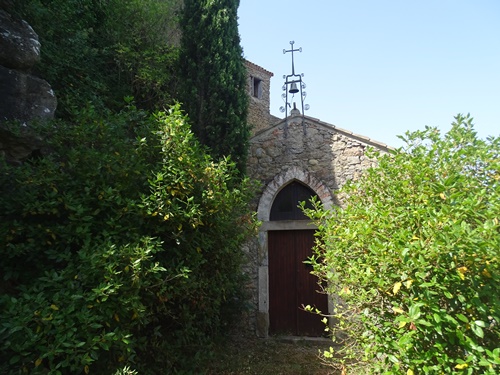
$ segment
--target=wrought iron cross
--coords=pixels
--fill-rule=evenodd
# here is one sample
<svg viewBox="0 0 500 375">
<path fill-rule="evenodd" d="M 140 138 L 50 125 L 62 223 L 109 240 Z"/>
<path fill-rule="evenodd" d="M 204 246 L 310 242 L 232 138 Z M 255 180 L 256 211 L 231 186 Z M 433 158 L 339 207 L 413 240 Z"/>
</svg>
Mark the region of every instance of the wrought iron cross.
<svg viewBox="0 0 500 375">
<path fill-rule="evenodd" d="M 302 52 L 302 48 L 294 49 L 293 46 L 295 43 L 294 41 L 290 41 L 291 47 L 291 48 L 292 49 L 288 50 L 283 49 L 283 54 L 285 54 L 289 52 L 291 52 L 292 56 L 292 76 L 296 75 L 295 74 L 294 65 L 294 52 Z"/>
<path fill-rule="evenodd" d="M 291 49 L 287 50 L 283 48 L 283 54 L 291 53 L 292 59 L 292 74 L 287 75 L 283 75 L 283 79 L 285 79 L 285 83 L 283 86 L 283 92 L 282 97 L 285 102 L 285 106 L 280 107 L 280 111 L 285 113 L 285 118 L 288 118 L 288 109 L 291 105 L 288 94 L 292 94 L 292 99 L 296 93 L 299 93 L 301 109 L 302 118 L 304 123 L 304 111 L 309 109 L 309 105 L 305 105 L 304 101 L 307 94 L 302 90 L 306 88 L 306 84 L 302 80 L 303 74 L 296 74 L 294 64 L 294 52 L 302 52 L 302 48 L 294 48 L 295 41 L 290 41 Z M 294 102 L 294 110 L 296 110 L 296 106 Z"/>
</svg>

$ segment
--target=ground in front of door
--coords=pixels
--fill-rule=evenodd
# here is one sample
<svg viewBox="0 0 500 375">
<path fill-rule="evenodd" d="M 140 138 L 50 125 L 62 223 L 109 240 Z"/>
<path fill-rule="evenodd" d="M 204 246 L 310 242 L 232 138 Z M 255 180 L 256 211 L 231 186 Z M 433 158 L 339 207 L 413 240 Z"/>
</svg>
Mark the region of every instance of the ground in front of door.
<svg viewBox="0 0 500 375">
<path fill-rule="evenodd" d="M 215 357 L 206 373 L 210 375 L 267 375 L 341 375 L 330 367 L 323 365 L 318 357 L 319 351 L 327 349 L 332 343 L 328 340 L 303 340 L 296 338 L 292 339 L 276 337 L 265 339 L 234 338 L 217 347 Z"/>
</svg>

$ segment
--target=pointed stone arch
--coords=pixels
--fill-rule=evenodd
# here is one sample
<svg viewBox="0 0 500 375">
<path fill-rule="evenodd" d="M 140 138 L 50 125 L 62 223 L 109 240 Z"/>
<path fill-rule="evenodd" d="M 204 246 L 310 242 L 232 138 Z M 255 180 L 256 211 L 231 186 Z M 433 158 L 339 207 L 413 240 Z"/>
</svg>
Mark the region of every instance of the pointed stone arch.
<svg viewBox="0 0 500 375">
<path fill-rule="evenodd" d="M 313 176 L 308 172 L 300 168 L 294 166 L 279 174 L 268 184 L 264 190 L 259 202 L 257 214 L 258 219 L 263 222 L 269 221 L 271 207 L 278 192 L 292 181 L 298 181 L 310 188 L 318 195 L 324 207 L 328 209 L 332 207 L 334 201 L 331 193 L 327 186 Z"/>
</svg>

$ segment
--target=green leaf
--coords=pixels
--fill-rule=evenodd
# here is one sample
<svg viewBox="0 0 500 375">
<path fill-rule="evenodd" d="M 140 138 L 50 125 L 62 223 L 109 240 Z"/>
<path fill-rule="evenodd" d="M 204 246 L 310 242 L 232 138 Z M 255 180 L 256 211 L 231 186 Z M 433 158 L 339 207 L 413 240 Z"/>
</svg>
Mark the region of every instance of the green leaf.
<svg viewBox="0 0 500 375">
<path fill-rule="evenodd" d="M 440 318 L 439 314 L 435 313 L 433 315 L 434 320 L 436 323 L 440 323 L 441 321 L 441 316 Z"/>
<path fill-rule="evenodd" d="M 458 313 L 457 315 L 456 313 L 456 317 L 463 322 L 467 323 L 470 321 L 462 314 Z"/>
<path fill-rule="evenodd" d="M 428 326 L 426 327 L 431 327 L 434 325 L 426 320 L 422 319 L 419 319 L 415 322 L 419 325 Z"/>
<path fill-rule="evenodd" d="M 453 296 L 450 292 L 446 291 L 444 291 L 444 295 L 449 299 L 452 299 L 453 297 Z"/>
<path fill-rule="evenodd" d="M 414 304 L 410 306 L 409 311 L 409 315 L 410 319 L 415 321 L 416 320 L 420 317 L 421 313 L 420 312 L 420 306 L 416 304 Z"/>
<path fill-rule="evenodd" d="M 475 322 L 474 320 L 474 324 L 480 327 L 485 328 L 487 326 L 485 322 L 480 320 L 476 320 Z"/>
<path fill-rule="evenodd" d="M 20 361 L 20 357 L 19 355 L 16 355 L 12 356 L 9 360 L 9 364 L 12 365 L 13 365 L 19 362 Z"/>
<path fill-rule="evenodd" d="M 479 326 L 475 324 L 471 324 L 471 328 L 474 333 L 479 337 L 482 338 L 484 337 L 484 333 L 483 329 Z"/>
<path fill-rule="evenodd" d="M 400 362 L 398 358 L 394 355 L 390 354 L 392 355 L 388 355 L 388 359 L 392 362 L 396 364 Z"/>
</svg>

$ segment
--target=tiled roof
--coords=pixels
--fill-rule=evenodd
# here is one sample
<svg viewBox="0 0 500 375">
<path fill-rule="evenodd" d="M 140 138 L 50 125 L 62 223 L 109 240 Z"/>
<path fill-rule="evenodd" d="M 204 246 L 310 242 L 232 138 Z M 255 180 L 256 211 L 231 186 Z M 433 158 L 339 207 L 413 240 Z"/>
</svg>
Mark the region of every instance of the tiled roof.
<svg viewBox="0 0 500 375">
<path fill-rule="evenodd" d="M 274 73 L 271 72 L 256 64 L 246 59 L 245 60 L 246 64 L 269 75 L 272 77 L 273 75 L 274 77 Z"/>
</svg>

